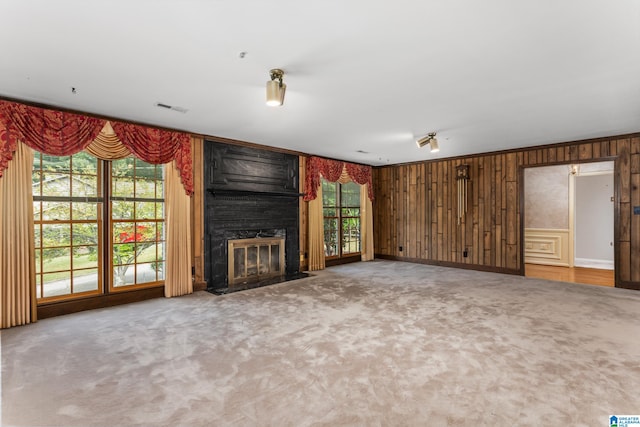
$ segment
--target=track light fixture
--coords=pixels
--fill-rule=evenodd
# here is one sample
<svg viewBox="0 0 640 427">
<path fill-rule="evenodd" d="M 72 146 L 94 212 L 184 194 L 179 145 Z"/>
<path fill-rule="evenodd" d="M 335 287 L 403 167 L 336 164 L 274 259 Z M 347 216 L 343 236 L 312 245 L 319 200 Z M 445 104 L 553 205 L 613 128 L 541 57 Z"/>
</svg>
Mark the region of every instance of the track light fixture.
<svg viewBox="0 0 640 427">
<path fill-rule="evenodd" d="M 286 88 L 286 86 L 283 82 L 284 71 L 280 69 L 271 69 L 270 72 L 270 80 L 266 84 L 266 102 L 267 106 L 279 106 L 283 105 Z"/>
<path fill-rule="evenodd" d="M 430 145 L 430 151 L 431 153 L 435 153 L 439 151 L 438 141 L 437 141 L 435 132 L 432 132 L 416 141 L 418 147 L 421 148 L 428 144 Z"/>
</svg>

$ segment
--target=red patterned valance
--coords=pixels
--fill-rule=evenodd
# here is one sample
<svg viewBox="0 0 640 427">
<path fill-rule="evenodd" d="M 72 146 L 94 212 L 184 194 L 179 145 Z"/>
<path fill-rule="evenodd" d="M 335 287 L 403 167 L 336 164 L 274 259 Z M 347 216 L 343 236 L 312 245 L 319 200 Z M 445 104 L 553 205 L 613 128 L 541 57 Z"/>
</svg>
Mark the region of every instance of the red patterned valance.
<svg viewBox="0 0 640 427">
<path fill-rule="evenodd" d="M 98 135 L 105 124 L 105 120 L 82 115 L 41 108 L 0 100 L 0 177 L 11 159 L 18 140 L 37 151 L 52 155 L 65 156 L 74 154 L 86 148 Z M 175 160 L 176 166 L 180 171 L 182 182 L 187 194 L 193 194 L 193 180 L 190 138 L 188 134 L 163 130 L 113 121 L 112 126 L 121 142 L 137 157 L 149 163 L 160 164 Z"/>
<path fill-rule="evenodd" d="M 185 133 L 174 132 L 126 123 L 112 121 L 111 123 L 114 131 L 123 144 L 137 157 L 149 163 L 158 164 L 168 163 L 175 158 L 177 168 L 180 172 L 182 182 L 187 194 L 191 195 L 193 191 L 193 171 L 190 136 Z"/>
<path fill-rule="evenodd" d="M 7 168 L 8 164 L 13 158 L 13 153 L 16 149 L 17 145 L 15 138 L 11 141 L 8 133 L 2 121 L 0 119 L 0 177 L 2 177 L 3 171 Z"/>
<path fill-rule="evenodd" d="M 368 184 L 368 196 L 370 200 L 374 200 L 372 184 L 372 175 L 371 166 L 362 165 L 333 160 L 312 156 L 307 159 L 306 166 L 305 189 L 304 201 L 314 200 L 317 196 L 317 191 L 321 183 L 320 176 L 331 182 L 335 182 L 339 180 L 344 168 L 353 182 L 361 185 Z"/>
</svg>

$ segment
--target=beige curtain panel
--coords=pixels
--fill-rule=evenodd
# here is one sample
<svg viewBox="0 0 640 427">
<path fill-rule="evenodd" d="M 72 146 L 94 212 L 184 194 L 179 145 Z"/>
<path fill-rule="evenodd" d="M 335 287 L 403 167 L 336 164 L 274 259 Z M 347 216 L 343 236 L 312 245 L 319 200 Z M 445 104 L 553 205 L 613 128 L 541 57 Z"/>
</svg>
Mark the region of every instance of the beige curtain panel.
<svg viewBox="0 0 640 427">
<path fill-rule="evenodd" d="M 165 163 L 165 214 L 166 236 L 166 260 L 165 297 L 173 297 L 193 293 L 193 286 L 191 274 L 191 213 L 190 209 L 191 205 L 190 197 L 186 195 L 180 177 L 180 172 L 175 166 L 175 162 Z"/>
<path fill-rule="evenodd" d="M 368 184 L 360 185 L 361 228 L 361 261 L 369 261 L 374 259 L 373 227 L 373 216 L 372 203 L 368 196 Z"/>
<path fill-rule="evenodd" d="M 0 327 L 4 328 L 31 323 L 37 321 L 37 313 L 35 289 L 34 238 L 32 188 L 31 179 L 34 155 L 32 149 L 24 144 L 18 142 L 13 158 L 0 181 Z"/>
<path fill-rule="evenodd" d="M 323 212 L 323 204 L 322 187 L 320 186 L 317 193 L 317 197 L 309 202 L 308 210 L 309 218 L 309 271 L 323 270 L 325 267 L 324 234 L 323 221 L 324 221 Z"/>
</svg>

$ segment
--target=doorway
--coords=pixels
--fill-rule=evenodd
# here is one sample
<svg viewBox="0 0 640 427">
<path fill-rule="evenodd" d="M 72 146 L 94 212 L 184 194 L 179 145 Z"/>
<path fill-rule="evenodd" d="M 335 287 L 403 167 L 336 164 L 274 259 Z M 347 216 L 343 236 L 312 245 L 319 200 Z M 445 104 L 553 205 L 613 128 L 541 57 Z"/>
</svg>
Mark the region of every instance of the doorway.
<svg viewBox="0 0 640 427">
<path fill-rule="evenodd" d="M 524 248 L 525 276 L 569 282 L 608 286 L 615 286 L 614 257 L 614 194 L 613 161 L 533 167 L 524 169 Z"/>
</svg>

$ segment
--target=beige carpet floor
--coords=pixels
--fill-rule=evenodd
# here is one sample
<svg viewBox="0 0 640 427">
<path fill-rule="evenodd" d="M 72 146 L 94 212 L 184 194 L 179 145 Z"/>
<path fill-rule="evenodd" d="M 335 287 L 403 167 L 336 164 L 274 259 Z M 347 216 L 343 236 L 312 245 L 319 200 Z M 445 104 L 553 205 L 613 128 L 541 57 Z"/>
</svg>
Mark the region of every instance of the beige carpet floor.
<svg viewBox="0 0 640 427">
<path fill-rule="evenodd" d="M 54 318 L 2 331 L 2 426 L 552 426 L 606 426 L 609 414 L 640 414 L 640 292 L 388 261 L 377 261 L 333 267 L 313 277 L 222 296 L 201 292 L 181 298 L 155 300 Z"/>
</svg>

